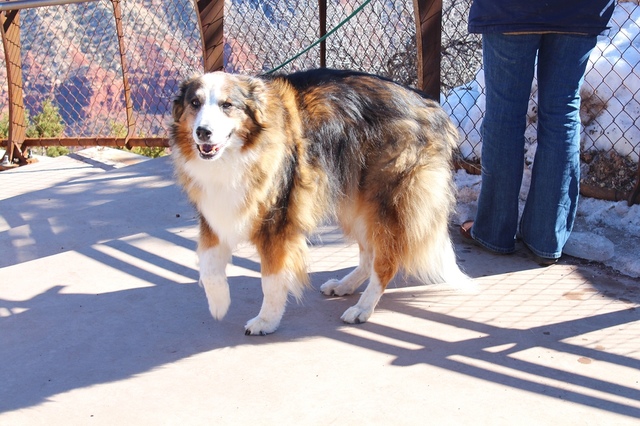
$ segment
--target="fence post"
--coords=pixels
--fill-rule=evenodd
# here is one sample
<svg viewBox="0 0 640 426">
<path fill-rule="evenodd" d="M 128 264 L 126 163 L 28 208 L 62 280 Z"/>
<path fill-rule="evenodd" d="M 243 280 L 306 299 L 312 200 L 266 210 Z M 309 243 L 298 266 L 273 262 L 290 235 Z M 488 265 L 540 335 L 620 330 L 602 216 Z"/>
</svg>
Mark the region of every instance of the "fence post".
<svg viewBox="0 0 640 426">
<path fill-rule="evenodd" d="M 224 51 L 223 36 L 224 0 L 193 0 L 195 4 L 201 34 L 203 53 L 203 63 L 205 72 L 220 70 L 224 69 L 223 56 Z"/>
<path fill-rule="evenodd" d="M 638 168 L 636 176 L 636 183 L 634 188 L 631 192 L 627 201 L 628 206 L 630 207 L 636 203 L 640 203 L 640 161 L 638 164 Z"/>
<path fill-rule="evenodd" d="M 135 124 L 133 116 L 133 108 L 130 93 L 130 86 L 128 80 L 128 67 L 125 54 L 124 36 L 122 22 L 122 13 L 120 3 L 121 0 L 111 0 L 115 21 L 120 57 L 125 105 L 127 120 L 127 134 L 124 143 L 129 150 L 133 147 L 129 144 L 129 139 L 135 134 Z"/>
<path fill-rule="evenodd" d="M 413 0 L 416 26 L 417 65 L 418 75 L 418 87 L 435 100 L 439 102 L 440 96 L 441 41 L 442 0 Z"/>
<path fill-rule="evenodd" d="M 7 73 L 8 89 L 9 113 L 9 131 L 7 141 L 6 154 L 13 165 L 13 159 L 18 159 L 20 163 L 26 163 L 26 159 L 22 150 L 22 145 L 26 137 L 25 111 L 23 100 L 23 86 L 21 60 L 20 29 L 19 18 L 19 10 L 9 10 L 4 12 L 0 12 L 0 29 L 4 50 Z"/>
<path fill-rule="evenodd" d="M 319 27 L 320 25 L 319 37 L 321 38 L 325 36 L 327 31 L 326 29 L 327 15 L 327 0 L 318 0 L 319 8 Z M 320 44 L 320 68 L 326 68 L 326 40 L 323 40 Z"/>
</svg>

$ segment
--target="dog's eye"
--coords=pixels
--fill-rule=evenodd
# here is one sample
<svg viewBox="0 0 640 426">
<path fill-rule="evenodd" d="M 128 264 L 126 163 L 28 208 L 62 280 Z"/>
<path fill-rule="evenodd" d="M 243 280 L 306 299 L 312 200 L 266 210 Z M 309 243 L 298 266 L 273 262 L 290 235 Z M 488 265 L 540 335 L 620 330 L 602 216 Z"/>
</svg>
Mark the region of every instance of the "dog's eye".
<svg viewBox="0 0 640 426">
<path fill-rule="evenodd" d="M 199 108 L 201 105 L 201 103 L 199 99 L 195 98 L 196 99 L 191 100 L 190 105 L 195 108 Z"/>
<path fill-rule="evenodd" d="M 221 104 L 221 108 L 224 110 L 228 110 L 232 108 L 234 106 L 229 102 L 225 102 Z"/>
</svg>

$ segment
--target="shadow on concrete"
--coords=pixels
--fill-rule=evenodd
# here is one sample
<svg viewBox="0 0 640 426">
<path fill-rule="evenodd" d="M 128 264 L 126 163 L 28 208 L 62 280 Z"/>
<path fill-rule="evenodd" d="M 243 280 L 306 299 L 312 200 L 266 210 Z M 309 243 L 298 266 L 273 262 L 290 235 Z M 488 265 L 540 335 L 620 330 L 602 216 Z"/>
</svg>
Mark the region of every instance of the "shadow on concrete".
<svg viewBox="0 0 640 426">
<path fill-rule="evenodd" d="M 262 337 L 244 336 L 242 324 L 257 313 L 261 300 L 259 278 L 231 277 L 232 307 L 225 320 L 216 323 L 209 315 L 203 292 L 196 284 L 197 272 L 115 241 L 109 243 L 115 248 L 143 258 L 157 267 L 178 271 L 194 280 L 188 284 L 179 284 L 86 248 L 83 254 L 142 279 L 153 282 L 154 286 L 97 294 L 72 294 L 64 292 L 64 286 L 57 286 L 28 300 L 16 302 L 0 299 L 0 308 L 19 313 L 0 318 L 3 342 L 0 352 L 0 373 L 3 383 L 0 393 L 0 413 L 36 405 L 60 393 L 128 378 L 203 352 L 229 347 L 303 341 L 311 337 L 322 337 L 392 355 L 394 366 L 408 366 L 422 363 L 503 385 L 557 398 L 632 417 L 640 416 L 638 408 L 610 400 L 607 395 L 640 400 L 640 390 L 552 367 L 513 358 L 512 354 L 537 347 L 640 370 L 640 362 L 636 359 L 566 343 L 566 338 L 638 321 L 638 313 L 634 308 L 526 329 L 501 328 L 412 306 L 412 295 L 405 292 L 388 292 L 383 299 L 379 308 L 477 333 L 482 336 L 452 342 L 371 322 L 358 326 L 346 326 L 339 321 L 342 311 L 355 302 L 355 297 L 327 299 L 316 291 L 308 291 L 302 304 L 291 303 L 279 331 L 273 335 Z M 544 384 L 546 380 L 599 390 L 605 397 L 568 390 L 564 385 Z M 348 272 L 344 270 L 311 274 L 315 289 L 327 279 Z M 250 259 L 236 258 L 233 263 L 257 270 L 258 265 Z M 410 289 L 427 297 L 430 288 L 422 286 Z M 353 333 L 354 328 L 365 332 L 374 337 L 364 337 Z M 507 348 L 496 352 L 487 350 L 503 345 Z M 403 342 L 414 348 L 396 344 L 389 342 Z"/>
<path fill-rule="evenodd" d="M 578 359 L 588 362 L 604 362 L 636 370 L 640 369 L 640 360 L 564 342 L 569 338 L 604 329 L 623 325 L 638 320 L 638 311 L 634 308 L 525 329 L 502 328 L 453 316 L 415 308 L 406 304 L 412 300 L 404 297 L 391 295 L 384 300 L 384 308 L 399 311 L 422 319 L 479 333 L 481 337 L 452 342 L 426 337 L 422 334 L 409 332 L 378 324 L 364 325 L 373 333 L 396 340 L 423 346 L 421 350 L 403 350 L 396 346 L 364 339 L 355 340 L 350 334 L 345 341 L 395 356 L 392 365 L 406 366 L 424 363 L 469 376 L 530 392 L 557 398 L 633 417 L 640 417 L 640 410 L 636 407 L 612 401 L 618 397 L 624 397 L 634 401 L 640 399 L 640 389 L 622 386 L 611 381 L 593 378 L 585 374 L 579 374 L 550 366 L 521 359 L 511 356 L 533 348 L 573 355 Z M 582 393 L 569 390 L 567 384 L 591 390 L 598 389 L 605 397 L 594 396 L 592 391 Z M 553 385 L 546 382 L 555 382 L 559 384 Z"/>
<path fill-rule="evenodd" d="M 442 369 L 542 395 L 546 395 L 632 417 L 640 417 L 640 409 L 616 401 L 617 397 L 640 400 L 640 389 L 512 357 L 514 353 L 538 347 L 639 370 L 640 363 L 637 359 L 567 343 L 568 338 L 637 321 L 639 313 L 634 307 L 525 329 L 504 328 L 412 305 L 412 295 L 403 291 L 387 292 L 379 308 L 473 332 L 481 337 L 450 341 L 371 322 L 358 326 L 346 326 L 339 321 L 340 314 L 358 297 L 326 299 L 316 289 L 329 278 L 345 274 L 347 270 L 311 274 L 315 291 L 308 291 L 302 303 L 291 303 L 278 333 L 264 337 L 244 336 L 242 325 L 258 312 L 262 297 L 258 278 L 243 276 L 230 277 L 232 305 L 228 315 L 219 323 L 210 318 L 203 291 L 197 285 L 196 269 L 146 251 L 119 238 L 143 232 L 177 247 L 193 250 L 195 243 L 170 231 L 171 226 L 196 225 L 189 206 L 170 180 L 170 173 L 151 161 L 127 169 L 76 181 L 2 201 L 2 216 L 15 233 L 4 240 L 0 267 L 72 250 L 136 279 L 148 282 L 148 286 L 95 294 L 67 293 L 63 282 L 25 301 L 0 300 L 0 309 L 11 314 L 0 317 L 2 340 L 0 347 L 0 412 L 37 405 L 60 393 L 129 378 L 194 355 L 227 347 L 302 341 L 311 337 L 321 337 L 391 355 L 395 366 L 429 364 Z M 488 266 L 465 268 L 472 277 L 504 273 L 527 267 L 518 262 L 496 262 L 487 257 Z M 146 262 L 148 267 L 133 264 L 94 247 L 97 243 Z M 233 264 L 257 272 L 260 266 L 253 260 L 236 256 Z M 190 279 L 180 284 L 156 271 L 172 271 Z M 569 390 L 559 382 L 587 389 L 598 389 L 601 396 Z M 428 297 L 429 287 L 416 287 L 410 291 Z M 29 226 L 28 236 L 18 237 L 14 229 Z M 359 336 L 352 329 L 360 330 L 385 339 Z M 463 246 L 459 253 L 463 262 L 471 253 Z M 16 203 L 27 206 L 19 211 L 4 208 Z M 57 245 L 43 243 L 50 240 L 59 241 Z M 620 291 L 614 289 L 612 295 L 619 298 Z M 31 239 L 17 244 L 21 237 Z"/>
<path fill-rule="evenodd" d="M 0 268 L 68 251 L 76 250 L 101 241 L 115 239 L 139 232 L 182 225 L 194 220 L 195 215 L 192 208 L 173 181 L 170 160 L 166 157 L 103 173 L 95 174 L 61 183 L 49 188 L 0 200 Z"/>
</svg>

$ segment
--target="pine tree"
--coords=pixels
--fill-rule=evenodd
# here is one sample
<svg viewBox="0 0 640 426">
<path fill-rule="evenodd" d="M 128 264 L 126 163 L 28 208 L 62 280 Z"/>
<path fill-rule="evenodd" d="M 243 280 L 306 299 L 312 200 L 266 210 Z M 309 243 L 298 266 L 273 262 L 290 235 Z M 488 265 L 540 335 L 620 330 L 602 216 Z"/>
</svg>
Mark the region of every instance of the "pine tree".
<svg viewBox="0 0 640 426">
<path fill-rule="evenodd" d="M 63 136 L 65 125 L 57 106 L 55 106 L 51 100 L 46 100 L 42 103 L 42 111 L 34 116 L 32 121 L 35 135 L 31 137 L 49 138 L 58 137 Z"/>
</svg>

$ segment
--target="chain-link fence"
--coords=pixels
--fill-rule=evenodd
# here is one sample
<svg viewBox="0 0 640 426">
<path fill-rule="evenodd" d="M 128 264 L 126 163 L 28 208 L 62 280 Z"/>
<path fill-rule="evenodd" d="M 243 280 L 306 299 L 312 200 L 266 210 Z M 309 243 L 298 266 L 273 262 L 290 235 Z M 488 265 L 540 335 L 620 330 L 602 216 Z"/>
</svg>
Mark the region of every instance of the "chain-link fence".
<svg viewBox="0 0 640 426">
<path fill-rule="evenodd" d="M 62 121 L 55 137 L 123 137 L 129 129 L 118 37 L 112 1 L 100 0 L 95 2 L 27 9 L 20 13 L 24 101 L 31 125 L 27 137 L 44 136 L 34 125 L 46 116 Z M 638 31 L 640 6 L 633 0 L 617 6 L 611 34 L 602 39 L 594 55 L 583 93 L 583 157 L 586 182 L 625 192 L 633 187 L 640 149 L 640 85 L 637 74 L 639 50 Z M 182 79 L 202 70 L 202 43 L 195 2 L 190 0 L 128 0 L 120 2 L 124 53 L 132 119 L 136 137 L 165 137 L 172 99 Z M 373 0 L 350 20 L 343 22 L 362 3 L 339 0 L 326 0 L 326 29 L 345 24 L 326 40 L 326 67 L 357 69 L 386 76 L 408 85 L 417 86 L 416 26 L 412 1 Z M 317 40 L 322 21 L 317 0 L 228 0 L 224 2 L 224 66 L 227 71 L 255 74 L 266 73 Z M 467 17 L 471 0 L 443 0 L 441 100 L 461 129 L 460 152 L 466 162 L 480 162 L 480 130 L 484 101 L 480 36 L 467 33 Z M 321 46 L 316 46 L 283 68 L 283 73 L 321 66 Z M 0 67 L 0 133 L 7 124 L 7 79 L 5 67 Z M 535 89 L 526 132 L 529 164 L 535 149 Z"/>
<path fill-rule="evenodd" d="M 27 137 L 79 137 L 124 137 L 128 132 L 122 68 L 113 6 L 110 0 L 34 8 L 21 10 L 20 19 L 24 104 L 28 118 Z M 133 113 L 135 137 L 166 136 L 166 126 L 171 102 L 181 80 L 202 71 L 202 43 L 194 1 L 127 0 L 120 2 L 125 61 Z M 317 39 L 319 25 L 318 2 L 309 0 L 291 1 L 231 0 L 224 3 L 224 64 L 227 71 L 257 74 L 270 70 Z M 416 84 L 415 26 L 412 3 L 374 0 L 326 42 L 327 67 L 355 68 L 385 75 L 409 84 Z M 346 18 L 356 8 L 340 1 L 327 1 L 326 25 L 330 29 Z M 280 71 L 286 72 L 320 66 L 320 47 L 316 47 Z M 2 66 L 0 72 L 0 133 L 6 126 L 8 108 L 6 67 Z M 34 118 L 43 114 L 60 121 L 62 125 L 44 134 L 36 129 Z"/>
<path fill-rule="evenodd" d="M 608 34 L 599 38 L 598 44 L 591 57 L 581 94 L 582 148 L 583 173 L 582 182 L 590 191 L 605 195 L 599 188 L 609 189 L 608 195 L 625 200 L 637 182 L 640 151 L 640 79 L 638 72 L 640 61 L 640 7 L 637 0 L 626 0 L 618 4 L 610 24 L 611 28 Z M 480 133 L 484 104 L 484 80 L 482 71 L 481 37 L 467 34 L 467 18 L 471 0 L 445 0 L 443 10 L 443 60 L 442 73 L 443 105 L 458 124 L 461 131 L 460 149 L 462 157 L 468 162 L 479 162 L 481 158 L 481 138 Z M 537 102 L 537 85 L 534 81 L 529 108 L 527 129 L 525 134 L 527 151 L 525 160 L 527 164 L 532 164 L 536 146 Z"/>
<path fill-rule="evenodd" d="M 27 137 L 124 137 L 127 133 L 127 115 L 124 93 L 125 89 L 114 8 L 109 0 L 35 8 L 21 10 L 20 17 L 24 104 L 28 117 Z M 165 1 L 155 0 L 120 1 L 124 51 L 135 133 L 134 137 L 166 136 L 166 116 L 180 82 L 185 76 L 202 71 L 202 50 L 199 30 L 193 4 L 190 0 Z M 34 117 L 39 117 L 48 112 L 51 120 L 60 120 L 62 124 L 54 134 L 45 134 L 35 126 Z M 0 72 L 0 118 L 7 119 L 7 81 L 6 70 L 3 65 Z"/>
<path fill-rule="evenodd" d="M 362 2 L 346 2 L 338 0 L 328 0 L 326 6 L 326 27 L 330 29 L 342 25 L 339 30 L 326 40 L 326 67 L 357 69 L 390 77 L 405 84 L 416 85 L 417 80 L 416 65 L 417 58 L 415 37 L 416 29 L 412 2 L 373 0 L 352 18 L 346 20 Z M 252 1 L 233 0 L 225 3 L 225 68 L 229 71 L 256 74 L 268 72 L 277 67 L 318 39 L 320 23 L 318 0 Z M 278 71 L 289 72 L 321 66 L 320 46 L 316 46 Z"/>
</svg>

